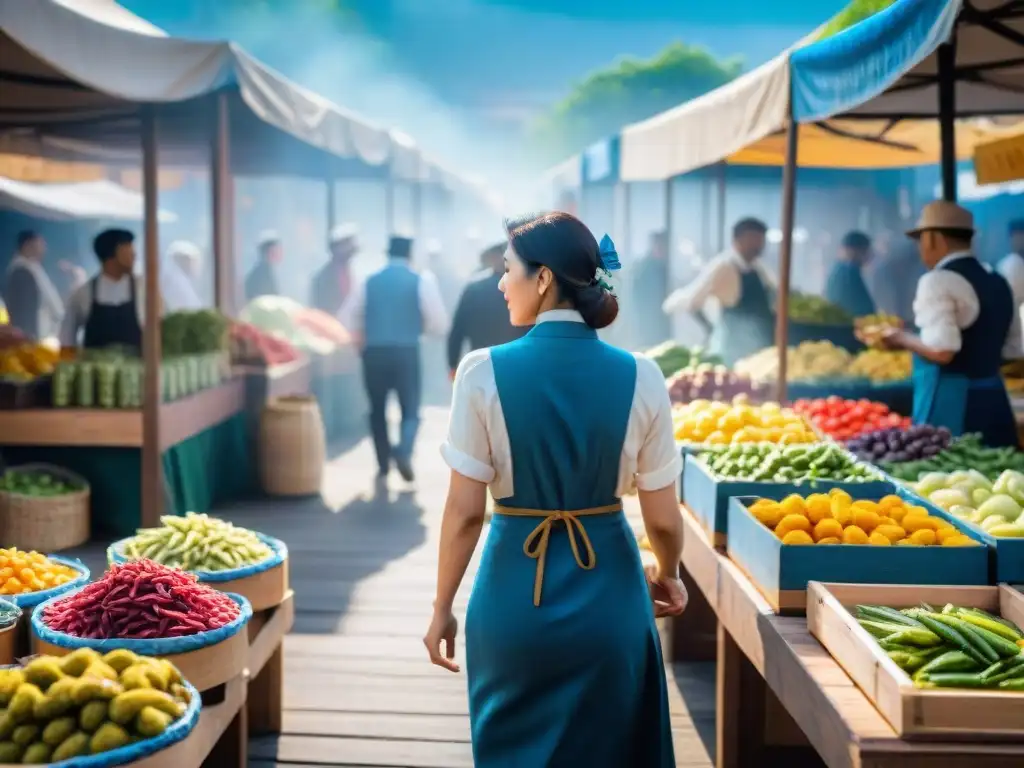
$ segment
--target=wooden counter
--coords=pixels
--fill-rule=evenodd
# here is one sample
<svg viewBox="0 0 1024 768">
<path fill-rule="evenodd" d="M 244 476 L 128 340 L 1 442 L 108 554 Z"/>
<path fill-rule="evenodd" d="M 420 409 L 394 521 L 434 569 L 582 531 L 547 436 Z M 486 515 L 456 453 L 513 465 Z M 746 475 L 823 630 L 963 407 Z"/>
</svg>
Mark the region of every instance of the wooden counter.
<svg viewBox="0 0 1024 768">
<path fill-rule="evenodd" d="M 900 739 L 827 651 L 810 635 L 805 618 L 777 616 L 752 584 L 727 557 L 715 551 L 693 516 L 683 506 L 684 536 L 683 566 L 718 617 L 717 727 L 717 768 L 761 768 L 770 743 L 778 744 L 786 725 L 773 724 L 771 701 L 777 700 L 829 768 L 1012 768 L 1024 765 L 1024 745 L 991 745 L 907 742 Z"/>
<path fill-rule="evenodd" d="M 0 445 L 23 446 L 131 447 L 140 449 L 143 444 L 143 414 L 141 410 L 105 409 L 48 409 L 0 410 Z M 244 406 L 244 380 L 238 376 L 219 385 L 178 400 L 161 404 L 160 423 L 161 450 L 165 450 L 241 411 Z"/>
</svg>

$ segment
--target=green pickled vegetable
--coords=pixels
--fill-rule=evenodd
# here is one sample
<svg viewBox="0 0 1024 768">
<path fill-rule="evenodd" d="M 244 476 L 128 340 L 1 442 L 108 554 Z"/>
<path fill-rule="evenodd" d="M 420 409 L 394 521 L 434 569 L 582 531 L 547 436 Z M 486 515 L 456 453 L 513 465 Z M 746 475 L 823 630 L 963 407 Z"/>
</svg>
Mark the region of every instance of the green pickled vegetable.
<svg viewBox="0 0 1024 768">
<path fill-rule="evenodd" d="M 202 514 L 189 512 L 184 517 L 166 516 L 161 518 L 162 528 L 142 529 L 124 544 L 121 554 L 130 559 L 147 558 L 163 564 L 193 571 L 224 571 L 254 565 L 272 557 L 274 551 L 252 531 L 237 527 L 228 522 Z"/>
</svg>

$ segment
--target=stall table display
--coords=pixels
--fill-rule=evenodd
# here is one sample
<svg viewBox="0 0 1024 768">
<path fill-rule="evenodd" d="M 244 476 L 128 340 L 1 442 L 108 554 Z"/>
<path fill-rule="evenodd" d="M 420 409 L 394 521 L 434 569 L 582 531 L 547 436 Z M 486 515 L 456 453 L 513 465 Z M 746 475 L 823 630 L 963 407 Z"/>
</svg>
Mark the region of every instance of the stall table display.
<svg viewBox="0 0 1024 768">
<path fill-rule="evenodd" d="M 810 633 L 806 618 L 778 615 L 734 563 L 714 549 L 694 518 L 683 507 L 684 545 L 682 565 L 717 617 L 718 651 L 716 743 L 718 765 L 739 768 L 759 768 L 768 764 L 780 740 L 779 713 L 772 707 L 776 700 L 784 708 L 783 719 L 798 726 L 802 738 L 829 768 L 890 768 L 901 765 L 916 768 L 1003 768 L 1024 763 L 1024 743 L 987 744 L 940 741 L 917 743 L 902 739 L 838 662 Z M 908 606 L 920 602 L 920 587 L 905 587 Z M 685 613 L 676 623 L 686 625 Z M 954 701 L 951 712 L 960 711 Z"/>
</svg>

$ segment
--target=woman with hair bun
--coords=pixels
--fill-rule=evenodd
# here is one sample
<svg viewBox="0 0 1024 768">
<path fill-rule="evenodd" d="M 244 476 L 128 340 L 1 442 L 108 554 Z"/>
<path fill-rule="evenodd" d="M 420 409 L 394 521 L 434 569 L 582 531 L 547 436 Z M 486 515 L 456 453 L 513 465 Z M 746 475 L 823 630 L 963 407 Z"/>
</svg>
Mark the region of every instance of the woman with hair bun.
<svg viewBox="0 0 1024 768">
<path fill-rule="evenodd" d="M 466 651 L 474 759 L 476 768 L 532 767 L 671 768 L 674 762 L 663 662 L 654 617 L 681 614 L 687 598 L 678 574 L 682 540 L 675 486 L 682 464 L 673 437 L 670 405 L 662 374 L 653 362 L 599 341 L 595 330 L 613 323 L 619 308 L 608 274 L 619 267 L 613 244 L 607 236 L 599 244 L 584 224 L 568 213 L 550 213 L 509 222 L 504 276 L 500 282 L 513 326 L 535 326 L 520 340 L 467 355 L 457 369 L 448 437 L 441 450 L 452 471 L 440 542 L 438 584 L 433 618 L 424 641 L 433 663 L 455 672 L 456 622 L 451 607 L 483 528 L 487 486 L 497 503 L 466 615 Z M 633 532 L 623 515 L 621 496 L 638 488 L 644 523 L 659 564 L 644 572 Z"/>
</svg>

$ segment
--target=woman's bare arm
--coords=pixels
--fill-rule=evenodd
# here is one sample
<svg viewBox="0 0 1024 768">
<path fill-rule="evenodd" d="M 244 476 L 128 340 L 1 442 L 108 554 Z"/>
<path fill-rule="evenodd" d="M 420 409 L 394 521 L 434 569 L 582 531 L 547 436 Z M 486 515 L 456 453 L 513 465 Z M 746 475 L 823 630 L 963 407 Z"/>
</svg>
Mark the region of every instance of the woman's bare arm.
<svg viewBox="0 0 1024 768">
<path fill-rule="evenodd" d="M 455 597 L 478 542 L 484 522 L 486 497 L 486 484 L 466 477 L 453 470 L 450 474 L 450 484 L 441 527 L 437 587 L 435 611 L 450 611 Z"/>
<path fill-rule="evenodd" d="M 645 530 L 658 565 L 658 576 L 677 578 L 682 553 L 683 539 L 682 522 L 676 488 L 674 484 L 655 491 L 638 490 L 638 493 Z"/>
</svg>

